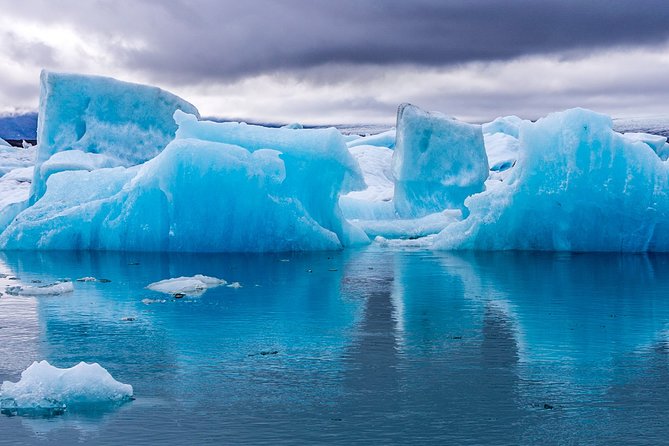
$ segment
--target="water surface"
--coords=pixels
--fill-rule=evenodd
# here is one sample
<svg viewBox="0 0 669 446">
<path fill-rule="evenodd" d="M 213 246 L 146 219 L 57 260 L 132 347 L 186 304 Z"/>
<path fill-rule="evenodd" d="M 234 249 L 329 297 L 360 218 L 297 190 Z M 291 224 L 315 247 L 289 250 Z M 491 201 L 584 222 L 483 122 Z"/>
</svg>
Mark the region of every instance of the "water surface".
<svg viewBox="0 0 669 446">
<path fill-rule="evenodd" d="M 17 276 L 24 283 L 90 276 L 109 279 L 110 283 L 75 283 L 74 294 L 37 298 L 0 296 L 0 380 L 15 380 L 32 361 L 44 359 L 59 367 L 69 367 L 82 360 L 101 363 L 119 381 L 133 385 L 137 399 L 121 407 L 73 412 L 52 418 L 0 416 L 0 444 L 70 444 L 77 441 L 98 444 L 279 444 L 283 443 L 392 444 L 659 444 L 669 439 L 669 361 L 667 335 L 669 319 L 669 256 L 505 253 L 435 253 L 427 251 L 390 251 L 375 247 L 331 253 L 256 255 L 188 255 L 6 252 L 0 255 L 0 272 Z M 144 289 L 152 281 L 200 273 L 240 282 L 242 289 L 214 288 L 200 297 L 177 299 Z"/>
</svg>

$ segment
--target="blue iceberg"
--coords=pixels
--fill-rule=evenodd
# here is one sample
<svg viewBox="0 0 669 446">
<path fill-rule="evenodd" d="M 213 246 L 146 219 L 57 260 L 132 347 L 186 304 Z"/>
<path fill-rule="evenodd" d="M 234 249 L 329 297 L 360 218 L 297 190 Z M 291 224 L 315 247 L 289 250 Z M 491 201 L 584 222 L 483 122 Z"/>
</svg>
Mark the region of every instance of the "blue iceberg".
<svg viewBox="0 0 669 446">
<path fill-rule="evenodd" d="M 115 159 L 119 165 L 130 166 L 142 163 L 156 156 L 173 138 L 177 128 L 172 116 L 176 109 L 197 115 L 197 109 L 186 101 L 157 87 L 135 84 L 104 77 L 49 72 L 43 71 L 40 78 L 41 89 L 37 136 L 39 146 L 36 161 L 35 176 L 32 187 L 33 203 L 43 195 L 47 183 L 39 167 L 55 153 L 70 150 L 102 154 Z"/>
<path fill-rule="evenodd" d="M 469 197 L 465 202 L 470 212 L 467 218 L 444 229 L 435 240 L 433 247 L 440 249 L 514 250 L 579 251 L 621 251 L 626 252 L 669 251 L 669 183 L 667 166 L 647 143 L 612 131 L 612 120 L 607 116 L 582 109 L 574 109 L 553 114 L 534 123 L 526 122 L 520 125 L 518 161 L 504 181 L 488 182 L 486 191 Z"/>
<path fill-rule="evenodd" d="M 484 189 L 484 184 L 489 174 L 488 163 L 481 126 L 464 123 L 436 112 L 426 112 L 410 104 L 403 104 L 398 109 L 396 142 L 393 158 L 393 170 L 395 182 L 394 197 L 394 205 L 398 215 L 404 218 L 411 217 L 418 217 L 452 208 L 462 208 L 465 198 Z"/>
</svg>

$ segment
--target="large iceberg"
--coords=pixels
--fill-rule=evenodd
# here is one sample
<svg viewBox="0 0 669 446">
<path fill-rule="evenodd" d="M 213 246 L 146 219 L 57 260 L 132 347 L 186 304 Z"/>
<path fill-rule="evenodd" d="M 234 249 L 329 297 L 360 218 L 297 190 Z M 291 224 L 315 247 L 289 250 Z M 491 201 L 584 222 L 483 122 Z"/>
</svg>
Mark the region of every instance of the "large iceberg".
<svg viewBox="0 0 669 446">
<path fill-rule="evenodd" d="M 464 123 L 436 112 L 426 112 L 410 104 L 402 104 L 398 109 L 396 145 L 393 156 L 393 170 L 395 182 L 394 197 L 395 209 L 400 217 L 420 217 L 450 208 L 462 208 L 465 198 L 484 189 L 484 183 L 488 177 L 489 171 L 481 126 Z"/>
<path fill-rule="evenodd" d="M 70 368 L 61 369 L 50 365 L 46 360 L 34 363 L 21 373 L 21 380 L 17 382 L 4 381 L 0 389 L 0 407 L 2 411 L 11 413 L 31 410 L 35 411 L 48 410 L 64 410 L 69 406 L 117 403 L 129 400 L 133 397 L 133 389 L 131 385 L 120 383 L 111 376 L 108 371 L 96 363 L 89 364 L 82 362 Z"/>
<path fill-rule="evenodd" d="M 142 163 L 156 156 L 173 139 L 177 127 L 172 117 L 176 109 L 197 115 L 197 109 L 186 101 L 157 87 L 128 83 L 105 77 L 58 73 L 43 71 L 40 78 L 41 88 L 37 135 L 39 147 L 36 162 L 35 177 L 33 183 L 33 203 L 43 195 L 47 183 L 40 166 L 55 153 L 70 150 L 102 154 L 115 160 L 117 165 L 130 166 Z"/>
<path fill-rule="evenodd" d="M 363 187 L 363 180 L 359 168 L 347 150 L 339 132 L 334 129 L 310 130 L 269 129 L 245 124 L 201 122 L 194 116 L 177 111 L 174 116 L 180 126 L 176 139 L 152 160 L 137 166 L 64 171 L 51 174 L 43 197 L 16 217 L 0 236 L 0 247 L 11 249 L 91 249 L 114 250 L 216 252 L 326 250 L 368 241 L 367 235 L 344 220 L 338 206 L 339 192 Z M 82 154 L 75 157 L 83 164 Z"/>
<path fill-rule="evenodd" d="M 518 160 L 506 180 L 480 194 L 473 195 L 464 202 L 471 212 L 465 220 L 452 224 L 442 231 L 436 239 L 433 247 L 440 249 L 594 251 L 669 251 L 669 194 L 668 167 L 647 143 L 612 131 L 612 119 L 581 108 L 553 114 L 534 123 L 525 122 L 520 125 Z"/>
</svg>

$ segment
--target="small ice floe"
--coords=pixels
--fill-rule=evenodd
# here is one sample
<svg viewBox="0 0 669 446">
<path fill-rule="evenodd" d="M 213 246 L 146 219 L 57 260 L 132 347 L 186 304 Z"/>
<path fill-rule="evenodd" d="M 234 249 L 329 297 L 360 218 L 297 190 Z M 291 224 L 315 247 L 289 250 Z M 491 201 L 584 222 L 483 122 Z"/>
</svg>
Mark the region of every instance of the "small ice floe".
<svg viewBox="0 0 669 446">
<path fill-rule="evenodd" d="M 146 298 L 141 301 L 144 305 L 149 305 L 159 303 L 163 303 L 168 302 L 164 299 L 152 299 Z"/>
<path fill-rule="evenodd" d="M 242 285 L 238 282 L 233 282 L 231 283 L 227 285 L 225 285 L 229 288 L 237 289 L 242 288 Z"/>
<path fill-rule="evenodd" d="M 150 284 L 145 288 L 155 291 L 173 295 L 190 296 L 195 296 L 203 294 L 208 289 L 227 284 L 227 281 L 213 277 L 198 274 L 191 277 L 181 277 L 164 280 Z"/>
<path fill-rule="evenodd" d="M 103 405 L 112 403 L 116 404 L 131 400 L 133 396 L 133 389 L 131 385 L 121 383 L 115 380 L 108 371 L 96 363 L 89 364 L 82 362 L 70 368 L 63 369 L 52 366 L 46 360 L 32 363 L 21 375 L 21 379 L 17 382 L 5 381 L 0 388 L 0 409 L 2 413 L 10 415 L 23 414 L 58 414 L 64 412 L 68 407 L 79 406 Z"/>
<path fill-rule="evenodd" d="M 7 294 L 18 296 L 51 296 L 60 295 L 73 292 L 74 288 L 72 281 L 59 281 L 51 284 L 40 286 L 34 286 L 20 285 L 7 287 L 5 290 Z"/>
<path fill-rule="evenodd" d="M 86 276 L 88 277 L 84 277 L 76 279 L 77 282 L 94 282 L 98 280 L 94 277 Z"/>
</svg>

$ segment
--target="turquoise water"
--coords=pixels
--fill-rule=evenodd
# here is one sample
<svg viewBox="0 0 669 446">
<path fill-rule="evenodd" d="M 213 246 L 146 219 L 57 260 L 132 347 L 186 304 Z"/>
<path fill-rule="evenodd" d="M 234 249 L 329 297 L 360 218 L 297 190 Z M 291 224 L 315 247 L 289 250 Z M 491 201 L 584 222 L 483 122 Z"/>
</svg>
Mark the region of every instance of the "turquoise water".
<svg viewBox="0 0 669 446">
<path fill-rule="evenodd" d="M 133 385 L 137 399 L 120 407 L 80 410 L 49 418 L 0 416 L 0 444 L 280 444 L 284 443 L 393 444 L 656 444 L 669 442 L 669 256 L 502 253 L 436 253 L 425 251 L 392 251 L 374 248 L 331 253 L 266 255 L 181 255 L 58 253 L 0 253 L 0 271 L 18 276 L 23 283 L 89 276 L 110 279 L 110 283 L 75 283 L 74 294 L 37 298 L 0 296 L 0 380 L 15 380 L 32 361 L 46 359 L 58 367 L 69 367 L 82 360 L 101 363 L 119 381 Z M 145 289 L 149 283 L 167 278 L 202 273 L 242 283 L 242 289 L 215 288 L 196 298 L 173 299 Z M 167 301 L 146 304 L 148 298 Z"/>
</svg>

